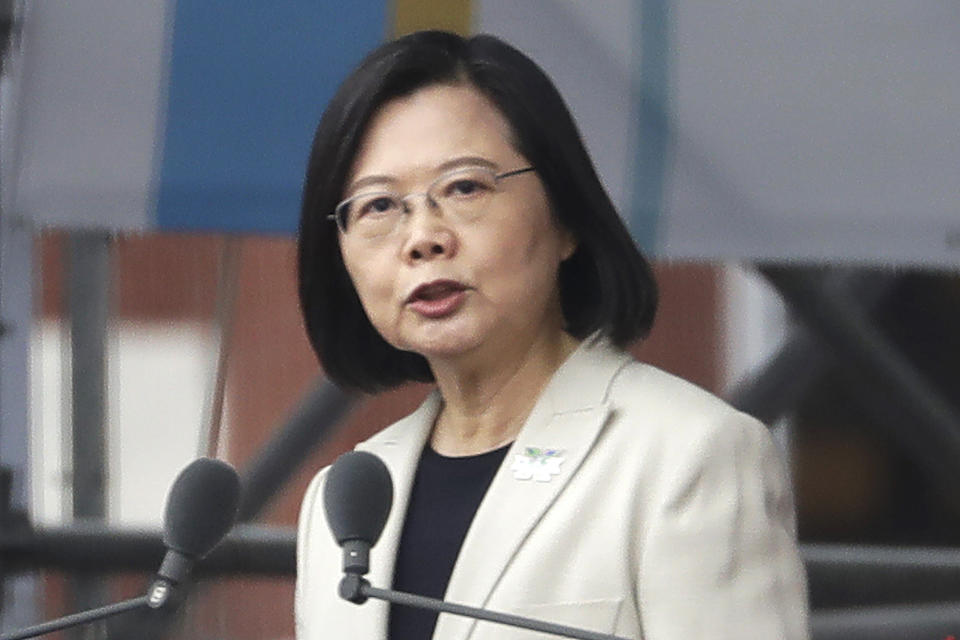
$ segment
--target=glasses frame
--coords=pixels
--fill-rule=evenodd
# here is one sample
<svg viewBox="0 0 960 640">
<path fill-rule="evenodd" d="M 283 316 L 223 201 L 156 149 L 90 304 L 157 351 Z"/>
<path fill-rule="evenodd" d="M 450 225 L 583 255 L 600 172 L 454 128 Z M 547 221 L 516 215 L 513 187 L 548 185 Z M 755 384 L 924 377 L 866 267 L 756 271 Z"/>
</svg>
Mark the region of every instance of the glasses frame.
<svg viewBox="0 0 960 640">
<path fill-rule="evenodd" d="M 410 212 L 410 208 L 406 204 L 407 199 L 413 196 L 420 195 L 428 196 L 431 189 L 439 182 L 450 175 L 473 168 L 480 168 L 487 169 L 487 167 L 462 167 L 442 174 L 433 181 L 425 192 L 412 192 L 402 195 L 394 191 L 385 190 L 371 193 L 396 196 L 399 202 L 404 203 L 404 211 Z M 358 198 L 371 195 L 370 192 L 356 194 L 339 202 L 333 212 L 325 217 L 329 220 L 335 222 L 340 233 L 344 235 L 349 235 L 345 222 L 337 212 L 341 211 L 343 207 Z M 537 169 L 531 165 L 493 175 L 494 182 L 498 185 L 501 180 L 514 176 L 534 171 Z"/>
</svg>

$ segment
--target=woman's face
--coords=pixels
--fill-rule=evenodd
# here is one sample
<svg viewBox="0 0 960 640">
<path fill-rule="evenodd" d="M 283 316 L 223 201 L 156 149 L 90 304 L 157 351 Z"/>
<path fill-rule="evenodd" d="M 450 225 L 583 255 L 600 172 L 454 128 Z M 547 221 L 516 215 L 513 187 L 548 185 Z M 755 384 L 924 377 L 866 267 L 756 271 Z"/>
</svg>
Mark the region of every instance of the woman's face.
<svg viewBox="0 0 960 640">
<path fill-rule="evenodd" d="M 557 281 L 558 265 L 575 250 L 574 240 L 554 223 L 545 191 L 535 172 L 526 172 L 498 181 L 496 191 L 483 197 L 482 215 L 465 221 L 419 194 L 405 200 L 410 208 L 392 233 L 373 239 L 349 232 L 340 235 L 342 257 L 367 314 L 375 328 L 393 347 L 418 353 L 430 359 L 456 357 L 484 347 L 517 348 L 563 326 Z M 488 100 L 470 86 L 437 85 L 386 103 L 373 117 L 361 145 L 343 197 L 385 190 L 402 195 L 426 192 L 440 176 L 461 168 L 489 166 L 496 175 L 531 165 L 510 143 L 511 133 L 507 121 Z M 454 183 L 454 197 L 469 197 L 474 188 L 468 183 Z"/>
</svg>

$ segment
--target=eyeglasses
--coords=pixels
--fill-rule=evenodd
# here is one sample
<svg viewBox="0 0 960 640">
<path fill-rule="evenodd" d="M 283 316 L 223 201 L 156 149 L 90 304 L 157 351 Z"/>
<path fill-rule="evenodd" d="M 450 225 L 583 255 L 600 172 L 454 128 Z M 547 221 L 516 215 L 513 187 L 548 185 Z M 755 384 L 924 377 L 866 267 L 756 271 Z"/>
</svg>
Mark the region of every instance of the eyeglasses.
<svg viewBox="0 0 960 640">
<path fill-rule="evenodd" d="M 443 212 L 463 221 L 473 221 L 482 216 L 488 208 L 492 198 L 498 190 L 500 180 L 536 170 L 532 165 L 498 174 L 488 167 L 474 166 L 455 170 L 440 176 L 424 191 L 404 195 L 384 190 L 360 193 L 342 201 L 328 218 L 335 221 L 343 234 L 365 238 L 377 238 L 389 235 L 399 226 L 400 222 L 412 210 L 406 202 L 413 196 L 424 195 L 430 207 L 439 207 Z"/>
</svg>

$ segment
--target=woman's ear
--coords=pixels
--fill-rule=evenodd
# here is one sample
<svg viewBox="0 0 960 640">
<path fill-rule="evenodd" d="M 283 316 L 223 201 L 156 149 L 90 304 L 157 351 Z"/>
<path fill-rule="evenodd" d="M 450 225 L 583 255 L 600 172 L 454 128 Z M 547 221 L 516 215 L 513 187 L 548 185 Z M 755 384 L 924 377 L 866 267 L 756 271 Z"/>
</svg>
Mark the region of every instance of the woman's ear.
<svg viewBox="0 0 960 640">
<path fill-rule="evenodd" d="M 572 232 L 564 228 L 561 228 L 561 262 L 566 260 L 572 256 L 578 247 L 578 241 Z"/>
</svg>

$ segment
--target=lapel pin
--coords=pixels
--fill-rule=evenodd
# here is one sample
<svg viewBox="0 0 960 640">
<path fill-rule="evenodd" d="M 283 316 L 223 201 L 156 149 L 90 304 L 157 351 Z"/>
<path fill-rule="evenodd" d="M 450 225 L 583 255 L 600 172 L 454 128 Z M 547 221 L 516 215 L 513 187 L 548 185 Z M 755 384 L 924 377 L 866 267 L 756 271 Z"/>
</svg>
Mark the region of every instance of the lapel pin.
<svg viewBox="0 0 960 640">
<path fill-rule="evenodd" d="M 514 478 L 518 480 L 533 480 L 539 482 L 550 482 L 552 478 L 560 473 L 560 466 L 564 459 L 562 449 L 554 449 L 534 447 L 525 447 L 523 453 L 517 454 L 511 466 Z"/>
</svg>

